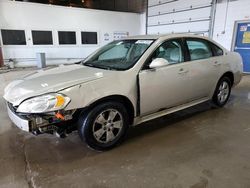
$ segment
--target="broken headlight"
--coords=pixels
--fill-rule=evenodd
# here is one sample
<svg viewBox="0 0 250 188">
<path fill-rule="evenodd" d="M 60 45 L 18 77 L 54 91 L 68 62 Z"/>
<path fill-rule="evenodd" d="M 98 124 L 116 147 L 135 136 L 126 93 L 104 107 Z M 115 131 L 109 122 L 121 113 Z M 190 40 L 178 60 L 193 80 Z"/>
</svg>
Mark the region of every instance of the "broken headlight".
<svg viewBox="0 0 250 188">
<path fill-rule="evenodd" d="M 21 103 L 17 109 L 17 112 L 28 113 L 42 113 L 60 110 L 66 107 L 69 102 L 70 102 L 70 98 L 61 94 L 53 93 L 45 95 L 44 95 L 28 99 Z"/>
</svg>

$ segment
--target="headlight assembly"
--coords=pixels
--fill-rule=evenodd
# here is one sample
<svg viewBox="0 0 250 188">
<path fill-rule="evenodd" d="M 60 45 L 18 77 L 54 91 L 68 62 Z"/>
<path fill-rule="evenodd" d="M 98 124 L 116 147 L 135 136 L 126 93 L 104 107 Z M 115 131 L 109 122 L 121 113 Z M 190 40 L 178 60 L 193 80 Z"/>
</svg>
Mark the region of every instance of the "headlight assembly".
<svg viewBox="0 0 250 188">
<path fill-rule="evenodd" d="M 61 94 L 53 93 L 49 94 L 48 94 L 32 98 L 28 99 L 21 103 L 17 109 L 17 112 L 28 113 L 42 113 L 60 110 L 67 106 L 67 105 L 70 101 L 70 98 Z"/>
</svg>

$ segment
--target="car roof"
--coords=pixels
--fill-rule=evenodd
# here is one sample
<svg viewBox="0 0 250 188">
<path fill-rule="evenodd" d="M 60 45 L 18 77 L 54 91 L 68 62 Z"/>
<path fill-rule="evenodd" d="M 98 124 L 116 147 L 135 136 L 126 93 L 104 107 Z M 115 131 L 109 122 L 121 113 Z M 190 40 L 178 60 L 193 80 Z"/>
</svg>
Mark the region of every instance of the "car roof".
<svg viewBox="0 0 250 188">
<path fill-rule="evenodd" d="M 141 35 L 128 37 L 125 39 L 132 40 L 151 40 L 149 39 L 154 40 L 158 40 L 158 39 L 162 41 L 173 38 L 183 38 L 181 37 L 188 38 L 198 38 L 207 40 L 215 44 L 221 48 L 225 51 L 227 51 L 228 50 L 221 45 L 215 41 L 210 38 L 203 36 L 195 34 L 164 34 L 162 35 Z"/>
<path fill-rule="evenodd" d="M 169 38 L 185 37 L 200 38 L 209 39 L 206 37 L 195 34 L 164 34 L 162 35 L 140 35 L 127 37 L 126 39 L 142 39 L 140 40 L 146 39 L 144 40 L 149 39 L 155 40 L 158 39 L 162 39 L 160 38 L 164 39 Z"/>
</svg>

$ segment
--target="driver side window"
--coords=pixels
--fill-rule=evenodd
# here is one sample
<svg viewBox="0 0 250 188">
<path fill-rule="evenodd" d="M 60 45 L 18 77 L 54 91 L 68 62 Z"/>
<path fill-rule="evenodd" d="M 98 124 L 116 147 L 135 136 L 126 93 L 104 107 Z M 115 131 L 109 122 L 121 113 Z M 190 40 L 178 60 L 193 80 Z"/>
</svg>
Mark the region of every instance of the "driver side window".
<svg viewBox="0 0 250 188">
<path fill-rule="evenodd" d="M 170 40 L 172 41 L 167 41 L 163 43 L 160 47 L 157 48 L 152 57 L 152 61 L 153 60 L 157 58 L 162 58 L 168 61 L 169 64 L 173 64 L 180 63 L 184 61 L 184 56 L 183 54 L 181 45 L 179 41 L 177 40 Z"/>
</svg>

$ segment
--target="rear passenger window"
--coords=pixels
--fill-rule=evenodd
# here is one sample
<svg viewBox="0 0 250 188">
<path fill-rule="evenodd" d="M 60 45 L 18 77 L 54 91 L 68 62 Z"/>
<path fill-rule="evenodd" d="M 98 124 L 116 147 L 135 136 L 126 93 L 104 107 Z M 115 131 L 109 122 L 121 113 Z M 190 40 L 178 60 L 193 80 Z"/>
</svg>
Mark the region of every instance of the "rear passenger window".
<svg viewBox="0 0 250 188">
<path fill-rule="evenodd" d="M 206 59 L 210 57 L 212 57 L 212 53 L 211 49 L 209 45 L 205 40 L 199 39 L 187 39 L 187 44 L 190 54 L 191 61 L 196 60 L 202 59 Z"/>
</svg>

